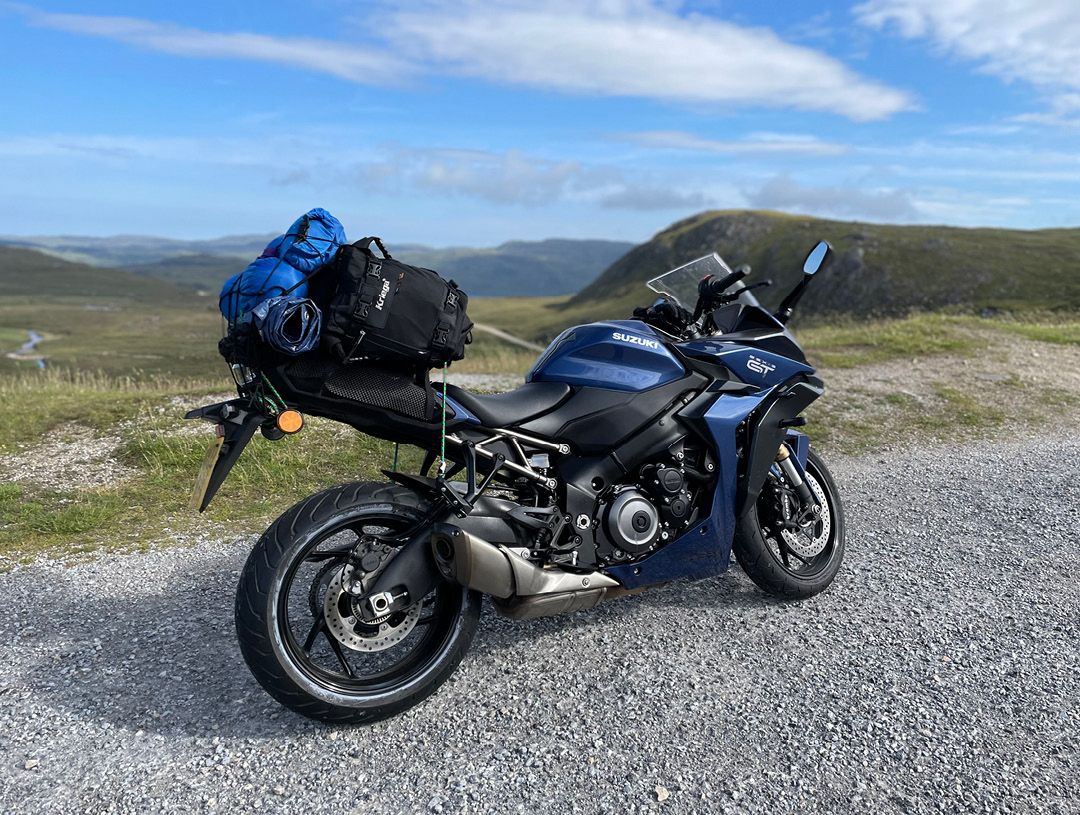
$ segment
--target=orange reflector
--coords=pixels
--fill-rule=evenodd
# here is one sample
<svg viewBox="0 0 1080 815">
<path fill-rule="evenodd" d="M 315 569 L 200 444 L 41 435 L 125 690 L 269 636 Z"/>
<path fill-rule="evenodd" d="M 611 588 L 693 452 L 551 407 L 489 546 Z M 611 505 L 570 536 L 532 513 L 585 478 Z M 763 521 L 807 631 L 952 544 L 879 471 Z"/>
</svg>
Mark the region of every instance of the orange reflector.
<svg viewBox="0 0 1080 815">
<path fill-rule="evenodd" d="M 304 422 L 302 414 L 295 410 L 285 410 L 277 416 L 276 421 L 277 426 L 283 433 L 292 434 L 298 432 L 302 429 Z"/>
</svg>

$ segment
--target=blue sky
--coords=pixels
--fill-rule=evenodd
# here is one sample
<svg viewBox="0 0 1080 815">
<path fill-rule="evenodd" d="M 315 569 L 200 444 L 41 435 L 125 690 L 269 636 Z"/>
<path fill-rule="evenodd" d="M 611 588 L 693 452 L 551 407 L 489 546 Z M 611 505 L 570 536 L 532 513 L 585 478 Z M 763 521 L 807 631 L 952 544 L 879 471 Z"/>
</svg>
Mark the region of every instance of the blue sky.
<svg viewBox="0 0 1080 815">
<path fill-rule="evenodd" d="M 341 0 L 209 3 L 111 2 L 0 2 L 0 197 L 6 234 L 150 234 L 191 238 L 276 230 L 313 205 L 334 211 L 352 232 L 381 234 L 395 242 L 488 245 L 515 238 L 592 237 L 643 240 L 673 221 L 706 208 L 769 208 L 854 220 L 1038 227 L 1080 226 L 1080 4 L 1073 0 L 858 0 L 822 3 L 631 0 L 345 2 Z"/>
</svg>

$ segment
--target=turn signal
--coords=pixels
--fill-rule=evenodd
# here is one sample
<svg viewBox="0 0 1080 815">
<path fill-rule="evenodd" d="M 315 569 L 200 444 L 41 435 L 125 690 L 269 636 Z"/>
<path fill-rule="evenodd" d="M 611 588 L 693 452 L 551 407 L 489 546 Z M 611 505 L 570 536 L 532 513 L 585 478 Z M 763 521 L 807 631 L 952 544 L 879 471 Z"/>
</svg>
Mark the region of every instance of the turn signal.
<svg viewBox="0 0 1080 815">
<path fill-rule="evenodd" d="M 304 422 L 302 414 L 295 410 L 290 409 L 282 412 L 276 417 L 276 426 L 283 432 L 287 434 L 293 434 L 298 432 L 302 429 Z"/>
</svg>

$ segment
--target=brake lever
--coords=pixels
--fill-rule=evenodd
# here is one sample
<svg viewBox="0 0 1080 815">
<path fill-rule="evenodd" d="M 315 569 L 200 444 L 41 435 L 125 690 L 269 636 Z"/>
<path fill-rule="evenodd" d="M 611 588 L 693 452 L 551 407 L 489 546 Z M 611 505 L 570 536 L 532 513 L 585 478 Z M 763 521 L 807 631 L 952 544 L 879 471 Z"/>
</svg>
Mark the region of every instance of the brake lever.
<svg viewBox="0 0 1080 815">
<path fill-rule="evenodd" d="M 734 294 L 738 295 L 754 289 L 768 287 L 773 285 L 773 279 L 765 279 L 745 287 Z"/>
<path fill-rule="evenodd" d="M 760 288 L 768 287 L 774 284 L 771 279 L 766 279 L 744 287 L 738 290 L 722 296 L 719 299 L 720 304 L 727 304 L 735 301 L 744 293 Z"/>
</svg>

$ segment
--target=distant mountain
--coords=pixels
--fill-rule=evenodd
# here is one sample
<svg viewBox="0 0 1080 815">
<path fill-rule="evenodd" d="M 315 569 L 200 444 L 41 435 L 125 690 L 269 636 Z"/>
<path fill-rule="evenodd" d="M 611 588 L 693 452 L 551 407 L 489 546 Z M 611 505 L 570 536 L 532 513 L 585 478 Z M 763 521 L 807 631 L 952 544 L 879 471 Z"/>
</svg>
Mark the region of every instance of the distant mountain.
<svg viewBox="0 0 1080 815">
<path fill-rule="evenodd" d="M 816 315 L 888 316 L 949 307 L 964 309 L 1080 309 L 1080 229 L 1015 230 L 914 225 L 902 226 L 835 221 L 762 211 L 712 211 L 675 223 L 618 260 L 563 307 L 574 318 L 621 308 L 625 312 L 648 299 L 644 281 L 715 250 L 733 267 L 747 262 L 754 269 L 750 280 L 773 278 L 775 285 L 760 296 L 763 302 L 775 304 L 797 282 L 805 253 L 820 239 L 828 239 L 836 249 L 834 259 L 819 281 L 809 287 L 798 311 L 802 319 Z"/>
<path fill-rule="evenodd" d="M 512 241 L 493 248 L 434 248 L 415 244 L 389 245 L 392 254 L 406 262 L 434 269 L 458 282 L 472 296 L 525 296 L 573 294 L 634 245 L 616 241 L 551 239 L 539 241 Z M 224 280 L 260 253 L 273 234 L 228 237 L 203 241 L 185 241 L 143 236 L 122 236 L 106 238 L 54 236 L 0 238 L 0 244 L 38 250 L 67 260 L 101 266 L 124 267 L 142 275 L 164 279 L 182 286 L 211 291 L 217 290 Z"/>
<path fill-rule="evenodd" d="M 26 237 L 0 236 L 0 244 L 40 250 L 64 259 L 93 265 L 110 267 L 154 264 L 173 257 L 189 255 L 213 255 L 241 259 L 258 256 L 274 234 L 229 236 L 210 240 L 183 240 L 137 235 L 125 235 L 105 237 L 77 236 L 32 236 Z"/>
<path fill-rule="evenodd" d="M 572 294 L 599 275 L 601 271 L 632 248 L 632 243 L 601 240 L 548 239 L 540 241 L 511 241 L 490 249 L 456 248 L 437 249 L 406 244 L 396 249 L 389 247 L 393 254 L 408 263 L 434 269 L 445 277 L 454 279 L 464 290 L 474 296 L 546 296 Z"/>
</svg>

